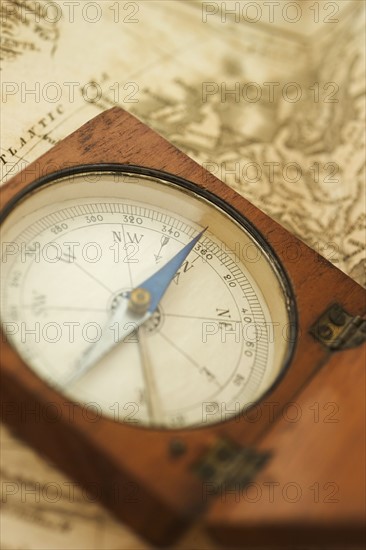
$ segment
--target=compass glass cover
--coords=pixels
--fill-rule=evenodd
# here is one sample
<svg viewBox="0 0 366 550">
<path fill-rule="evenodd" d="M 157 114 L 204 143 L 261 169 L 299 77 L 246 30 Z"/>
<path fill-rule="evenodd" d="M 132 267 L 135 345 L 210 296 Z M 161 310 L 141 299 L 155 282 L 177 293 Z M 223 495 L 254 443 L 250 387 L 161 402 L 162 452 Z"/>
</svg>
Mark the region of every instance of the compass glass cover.
<svg viewBox="0 0 366 550">
<path fill-rule="evenodd" d="M 245 220 L 194 187 L 161 175 L 110 170 L 60 176 L 26 194 L 7 215 L 1 227 L 1 316 L 3 332 L 28 366 L 50 386 L 81 405 L 92 405 L 101 414 L 116 420 L 144 426 L 175 429 L 210 425 L 240 414 L 263 397 L 283 373 L 294 343 L 294 327 L 290 293 L 281 269 L 263 240 Z M 206 227 L 205 231 L 173 276 L 167 290 L 150 318 L 120 341 L 120 324 L 110 320 L 131 291 L 159 270 Z M 84 353 L 104 338 L 106 329 L 113 335 L 115 346 L 81 376 L 71 382 L 73 372 Z"/>
</svg>

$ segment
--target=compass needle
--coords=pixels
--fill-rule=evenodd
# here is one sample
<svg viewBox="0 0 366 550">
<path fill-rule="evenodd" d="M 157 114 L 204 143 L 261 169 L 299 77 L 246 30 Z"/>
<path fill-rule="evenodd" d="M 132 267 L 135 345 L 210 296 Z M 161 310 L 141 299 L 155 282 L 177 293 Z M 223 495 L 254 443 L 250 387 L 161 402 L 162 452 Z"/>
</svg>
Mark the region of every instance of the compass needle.
<svg viewBox="0 0 366 550">
<path fill-rule="evenodd" d="M 97 343 L 90 345 L 83 353 L 81 358 L 69 376 L 62 381 L 63 388 L 67 387 L 89 371 L 106 354 L 117 344 L 121 343 L 135 330 L 146 322 L 154 312 L 180 266 L 204 233 L 207 227 L 186 245 L 158 271 L 127 294 L 117 306 L 105 326 Z M 118 324 L 118 337 L 110 328 Z M 143 299 L 148 300 L 144 303 Z"/>
<path fill-rule="evenodd" d="M 138 332 L 138 344 L 145 386 L 147 397 L 147 401 L 150 419 L 152 424 L 157 425 L 163 421 L 163 413 L 161 401 L 159 395 L 153 368 L 148 350 L 147 338 L 144 329 L 142 326 Z"/>
</svg>

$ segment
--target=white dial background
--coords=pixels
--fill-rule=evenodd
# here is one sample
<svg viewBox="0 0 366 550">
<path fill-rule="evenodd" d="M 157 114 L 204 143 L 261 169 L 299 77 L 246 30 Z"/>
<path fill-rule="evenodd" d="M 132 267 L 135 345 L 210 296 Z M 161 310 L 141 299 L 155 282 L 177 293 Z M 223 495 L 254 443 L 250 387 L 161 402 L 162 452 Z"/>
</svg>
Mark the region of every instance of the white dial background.
<svg viewBox="0 0 366 550">
<path fill-rule="evenodd" d="M 151 426 L 177 428 L 207 424 L 227 419 L 259 399 L 281 372 L 288 349 L 286 340 L 287 308 L 281 285 L 266 256 L 246 231 L 222 211 L 207 201 L 164 182 L 141 176 L 124 176 L 122 182 L 110 174 L 103 174 L 91 181 L 91 175 L 73 177 L 40 189 L 16 207 L 3 224 L 2 239 L 2 315 L 3 329 L 19 353 L 38 375 L 76 402 L 91 405 L 98 411 L 117 420 Z M 88 372 L 70 386 L 64 384 L 84 351 L 96 341 L 123 292 L 135 287 L 159 269 L 207 225 L 208 229 L 177 273 L 153 317 L 135 333 L 119 344 Z"/>
</svg>

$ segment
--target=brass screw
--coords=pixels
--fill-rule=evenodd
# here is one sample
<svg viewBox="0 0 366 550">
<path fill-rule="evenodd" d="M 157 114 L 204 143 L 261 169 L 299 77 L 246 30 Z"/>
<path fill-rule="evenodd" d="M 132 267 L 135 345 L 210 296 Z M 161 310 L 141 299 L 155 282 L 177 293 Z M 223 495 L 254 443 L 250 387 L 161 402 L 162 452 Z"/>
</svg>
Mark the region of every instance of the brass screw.
<svg viewBox="0 0 366 550">
<path fill-rule="evenodd" d="M 151 295 L 149 291 L 141 287 L 138 287 L 131 292 L 128 306 L 130 311 L 135 314 L 141 315 L 146 313 L 151 303 Z"/>
<path fill-rule="evenodd" d="M 333 332 L 329 326 L 325 325 L 321 325 L 318 330 L 319 332 L 319 336 L 325 339 L 329 339 L 332 337 L 333 333 Z"/>
<path fill-rule="evenodd" d="M 332 310 L 330 311 L 329 316 L 330 319 L 333 324 L 337 326 L 341 326 L 345 324 L 346 320 L 346 316 L 342 309 L 338 306 L 334 306 Z"/>
</svg>

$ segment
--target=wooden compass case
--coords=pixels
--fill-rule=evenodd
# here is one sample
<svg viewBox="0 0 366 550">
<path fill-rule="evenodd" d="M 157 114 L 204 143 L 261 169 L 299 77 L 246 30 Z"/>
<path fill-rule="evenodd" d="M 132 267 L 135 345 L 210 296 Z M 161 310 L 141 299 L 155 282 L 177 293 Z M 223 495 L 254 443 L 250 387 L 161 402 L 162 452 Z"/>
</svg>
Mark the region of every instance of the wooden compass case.
<svg viewBox="0 0 366 550">
<path fill-rule="evenodd" d="M 8 182 L 1 190 L 1 209 L 40 177 L 70 166 L 104 163 L 118 163 L 162 170 L 186 179 L 211 192 L 230 204 L 253 224 L 274 250 L 288 277 L 293 290 L 298 318 L 298 334 L 294 354 L 286 374 L 269 395 L 244 415 L 209 427 L 178 430 L 143 429 L 102 417 L 88 423 L 77 405 L 71 422 L 65 397 L 49 387 L 29 369 L 2 335 L 1 386 L 2 416 L 15 432 L 97 496 L 117 516 L 156 545 L 170 544 L 193 522 L 200 521 L 223 547 L 295 548 L 298 543 L 323 547 L 363 545 L 365 508 L 364 468 L 365 462 L 365 401 L 364 368 L 366 325 L 365 290 L 255 207 L 135 118 L 118 108 L 113 108 L 90 121 Z M 47 406 L 50 401 L 66 412 L 54 423 L 30 411 Z M 293 246 L 300 252 L 295 261 L 288 252 Z M 24 410 L 31 412 L 24 418 Z"/>
</svg>

